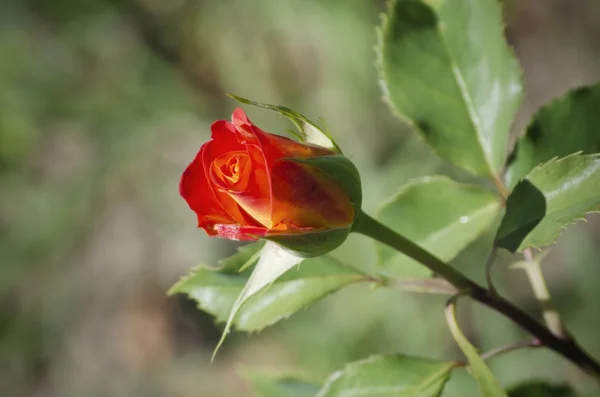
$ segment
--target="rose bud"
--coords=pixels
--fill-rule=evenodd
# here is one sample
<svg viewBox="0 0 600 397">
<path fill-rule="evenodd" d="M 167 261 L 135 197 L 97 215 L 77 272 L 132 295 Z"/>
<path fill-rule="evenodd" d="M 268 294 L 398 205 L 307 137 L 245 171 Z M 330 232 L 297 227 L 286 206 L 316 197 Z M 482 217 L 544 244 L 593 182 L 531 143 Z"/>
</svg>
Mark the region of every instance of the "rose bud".
<svg viewBox="0 0 600 397">
<path fill-rule="evenodd" d="M 361 198 L 360 178 L 354 165 L 340 153 L 323 147 L 302 143 L 263 131 L 251 123 L 242 109 L 234 110 L 231 123 L 224 120 L 216 121 L 211 127 L 212 139 L 203 145 L 195 158 L 183 173 L 180 183 L 180 193 L 197 216 L 199 228 L 203 229 L 210 235 L 235 240 L 255 240 L 259 238 L 271 240 L 301 256 L 307 257 L 322 255 L 339 246 L 346 238 L 360 210 Z"/>
</svg>

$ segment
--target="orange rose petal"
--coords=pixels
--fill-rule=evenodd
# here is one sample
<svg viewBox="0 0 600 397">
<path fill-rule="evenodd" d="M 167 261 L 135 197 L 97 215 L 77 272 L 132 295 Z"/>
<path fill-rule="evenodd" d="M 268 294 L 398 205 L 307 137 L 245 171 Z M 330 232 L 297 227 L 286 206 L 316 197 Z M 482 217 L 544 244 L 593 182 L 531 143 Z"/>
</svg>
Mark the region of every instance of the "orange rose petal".
<svg viewBox="0 0 600 397">
<path fill-rule="evenodd" d="M 252 129 L 263 147 L 264 148 L 269 148 L 269 150 L 277 154 L 276 160 L 283 158 L 296 158 L 301 159 L 336 154 L 336 152 L 330 150 L 322 147 L 304 143 L 300 143 L 289 138 L 264 132 L 259 128 L 253 125 Z"/>
<path fill-rule="evenodd" d="M 242 151 L 234 151 L 223 154 L 212 161 L 209 172 L 212 181 L 215 185 L 224 190 L 234 192 L 242 192 L 246 190 L 252 169 L 252 161 L 246 150 Z"/>
<path fill-rule="evenodd" d="M 246 131 L 239 130 L 237 126 L 246 125 L 247 118 L 242 110 L 239 107 L 234 113 L 232 118 L 235 124 L 219 125 L 219 129 L 233 127 L 238 140 L 246 149 L 251 160 L 252 172 L 248 174 L 248 179 L 245 191 L 236 191 L 228 189 L 227 194 L 248 214 L 260 224 L 268 228 L 272 226 L 271 214 L 272 210 L 272 197 L 270 180 L 269 163 L 265 157 L 265 153 L 254 133 L 250 130 Z"/>
<path fill-rule="evenodd" d="M 259 200 L 255 197 L 265 197 L 263 192 L 257 193 L 253 198 L 243 197 L 234 197 L 237 203 L 262 224 L 274 230 L 284 231 L 292 227 L 299 230 L 309 226 L 323 228 L 348 226 L 354 219 L 354 208 L 348 199 L 347 192 L 337 183 L 324 176 L 313 167 L 305 166 L 291 162 L 277 163 L 285 158 L 308 158 L 335 154 L 335 152 L 319 146 L 303 144 L 287 138 L 265 132 L 252 123 L 241 108 L 237 108 L 232 114 L 232 122 L 241 143 L 255 142 L 265 160 L 266 181 L 270 183 L 271 201 L 270 222 L 266 224 L 266 208 L 258 206 Z M 278 172 L 277 178 L 274 172 Z"/>
<path fill-rule="evenodd" d="M 272 218 L 274 231 L 282 231 L 290 228 L 299 229 L 322 229 L 347 227 L 352 224 L 355 214 L 355 210 L 349 198 L 347 193 L 339 183 L 321 172 L 314 167 L 309 165 L 284 160 L 276 163 L 271 171 L 273 198 L 273 207 Z"/>
<path fill-rule="evenodd" d="M 211 191 L 216 200 L 224 211 L 228 213 L 232 219 L 232 223 L 253 226 L 257 226 L 257 223 L 253 219 L 243 212 L 234 200 L 224 191 L 217 189 L 212 182 L 210 175 L 210 171 L 212 163 L 212 159 L 219 157 L 215 150 L 219 148 L 214 144 L 215 140 L 212 140 L 203 146 L 202 155 L 203 168 Z"/>
<path fill-rule="evenodd" d="M 239 150 L 245 150 L 245 146 L 239 142 L 238 135 L 235 126 L 231 123 L 225 120 L 217 120 L 211 126 L 211 135 L 213 144 L 213 151 L 219 155 L 227 152 Z"/>
<path fill-rule="evenodd" d="M 257 236 L 289 232 L 293 230 L 302 231 L 347 227 L 353 222 L 355 211 L 346 193 L 337 181 L 333 180 L 314 167 L 281 159 L 288 158 L 307 158 L 334 154 L 334 152 L 321 147 L 302 144 L 286 138 L 264 132 L 250 122 L 241 108 L 234 110 L 231 123 L 224 120 L 217 121 L 211 126 L 212 140 L 203 146 L 196 157 L 183 174 L 180 184 L 180 192 L 197 215 L 199 224 L 209 234 L 237 240 L 255 240 Z"/>
<path fill-rule="evenodd" d="M 213 235 L 217 234 L 212 227 L 218 223 L 230 223 L 234 221 L 230 215 L 226 212 L 215 198 L 205 173 L 201 158 L 204 146 L 198 153 L 194 160 L 190 163 L 182 175 L 179 187 L 181 196 L 185 199 L 191 209 L 197 214 L 198 220 L 198 226 L 206 230 L 208 234 Z"/>
<path fill-rule="evenodd" d="M 239 139 L 243 142 L 258 142 L 261 146 L 268 159 L 269 163 L 285 157 L 294 158 L 307 158 L 335 154 L 335 152 L 319 146 L 301 143 L 285 137 L 265 132 L 251 122 L 245 113 L 241 108 L 237 108 L 233 113 L 232 118 L 232 123 L 236 130 Z"/>
</svg>

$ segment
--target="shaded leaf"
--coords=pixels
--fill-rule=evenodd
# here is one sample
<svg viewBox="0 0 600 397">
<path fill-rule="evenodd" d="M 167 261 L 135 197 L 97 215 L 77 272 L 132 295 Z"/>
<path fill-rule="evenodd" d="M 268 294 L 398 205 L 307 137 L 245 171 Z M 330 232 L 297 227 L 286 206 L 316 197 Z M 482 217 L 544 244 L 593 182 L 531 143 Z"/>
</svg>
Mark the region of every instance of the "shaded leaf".
<svg viewBox="0 0 600 397">
<path fill-rule="evenodd" d="M 443 158 L 467 170 L 480 175 L 497 175 L 504 164 L 509 129 L 522 95 L 522 86 L 518 64 L 503 38 L 502 12 L 498 0 L 396 0 L 391 2 L 378 33 L 378 65 L 384 96 L 395 112 L 409 120 L 433 149 Z"/>
<path fill-rule="evenodd" d="M 600 83 L 591 86 L 579 88 L 571 91 L 543 107 L 537 112 L 527 129 L 525 135 L 519 139 L 510 160 L 505 177 L 508 185 L 512 187 L 532 169 L 539 164 L 546 162 L 556 157 L 564 157 L 575 152 L 594 153 L 600 153 L 600 89 Z"/>
<path fill-rule="evenodd" d="M 513 388 L 508 392 L 509 397 L 576 397 L 576 395 L 570 387 L 566 385 L 554 385 L 543 382 L 529 382 Z"/>
<path fill-rule="evenodd" d="M 465 355 L 470 365 L 470 373 L 475 379 L 479 387 L 482 397 L 507 397 L 506 393 L 478 353 L 476 349 L 469 342 L 460 329 L 456 320 L 455 305 L 455 301 L 446 307 L 446 316 L 449 327 L 453 337 Z"/>
<path fill-rule="evenodd" d="M 596 212 L 600 210 L 600 155 L 587 155 L 576 154 L 560 159 L 554 159 L 533 169 L 515 188 L 507 202 L 507 210 L 496 238 L 496 244 L 511 251 L 522 250 L 528 247 L 541 247 L 553 243 L 558 237 L 562 229 L 590 212 Z"/>
<path fill-rule="evenodd" d="M 302 141 L 334 150 L 341 153 L 341 151 L 331 136 L 326 130 L 322 129 L 301 114 L 287 107 L 262 103 L 257 102 L 231 94 L 226 94 L 230 97 L 242 103 L 270 110 L 273 110 L 288 118 L 297 128 L 299 133 L 299 137 Z"/>
<path fill-rule="evenodd" d="M 245 370 L 242 375 L 251 383 L 255 397 L 314 397 L 320 388 L 313 382 L 297 376 L 292 375 L 263 373 L 256 371 Z"/>
<path fill-rule="evenodd" d="M 347 364 L 345 368 L 331 375 L 317 396 L 324 397 L 359 396 L 380 397 L 435 397 L 440 395 L 450 376 L 454 363 L 437 361 L 400 355 L 381 355 L 371 357 L 363 360 Z"/>
<path fill-rule="evenodd" d="M 533 229 L 539 224 L 546 214 L 546 200 L 542 192 L 533 185 L 529 180 L 525 179 L 517 185 L 507 200 L 505 215 L 499 228 L 497 233 L 496 242 L 497 246 L 504 248 L 512 252 L 516 251 L 522 242 Z"/>
<path fill-rule="evenodd" d="M 325 256 L 304 260 L 295 270 L 285 272 L 298 264 L 291 257 L 279 266 L 273 258 L 281 254 L 280 249 L 262 256 L 255 268 L 241 273 L 236 271 L 244 265 L 243 260 L 251 258 L 253 254 L 259 253 L 260 244 L 252 244 L 231 258 L 221 262 L 225 265 L 219 269 L 199 267 L 172 287 L 169 293 L 184 293 L 198 302 L 199 307 L 216 317 L 217 321 L 224 321 L 230 318 L 230 324 L 239 330 L 254 331 L 262 329 L 292 314 L 326 295 L 352 283 L 364 280 L 365 276 L 353 269 L 343 265 L 331 257 Z M 268 242 L 265 247 L 273 244 Z"/>
<path fill-rule="evenodd" d="M 378 214 L 378 219 L 389 227 L 408 238 L 444 261 L 448 261 L 452 259 L 491 225 L 498 215 L 500 208 L 500 198 L 495 194 L 480 187 L 462 184 L 442 176 L 434 176 L 415 180 L 402 187 L 395 197 L 384 205 Z M 385 275 L 399 277 L 415 277 L 429 274 L 429 270 L 417 262 L 385 245 L 377 243 L 377 248 L 380 264 Z"/>
</svg>

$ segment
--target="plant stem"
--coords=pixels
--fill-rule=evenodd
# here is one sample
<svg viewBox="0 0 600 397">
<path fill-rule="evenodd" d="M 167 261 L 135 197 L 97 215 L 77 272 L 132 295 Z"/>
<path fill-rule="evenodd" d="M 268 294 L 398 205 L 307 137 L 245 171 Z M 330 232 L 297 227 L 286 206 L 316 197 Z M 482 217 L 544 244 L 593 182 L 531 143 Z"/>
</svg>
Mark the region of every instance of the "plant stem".
<svg viewBox="0 0 600 397">
<path fill-rule="evenodd" d="M 572 339 L 564 339 L 554 334 L 546 327 L 510 302 L 486 289 L 414 243 L 371 217 L 363 212 L 359 216 L 353 227 L 353 231 L 363 234 L 389 246 L 419 262 L 445 279 L 460 291 L 461 295 L 466 295 L 504 315 L 539 340 L 541 344 L 553 350 L 577 365 L 584 371 L 600 381 L 600 364 L 590 356 Z"/>
<path fill-rule="evenodd" d="M 543 275 L 539 261 L 535 259 L 532 251 L 529 247 L 523 253 L 525 260 L 521 266 L 527 275 L 535 296 L 542 306 L 544 320 L 549 329 L 556 335 L 561 338 L 566 339 L 569 335 L 564 326 L 557 310 L 553 307 L 550 294 Z"/>
<path fill-rule="evenodd" d="M 491 180 L 494 184 L 497 190 L 505 201 L 508 197 L 510 193 L 506 186 L 505 185 L 500 178 L 496 175 L 491 175 L 490 178 Z"/>
<path fill-rule="evenodd" d="M 398 289 L 403 291 L 420 293 L 424 293 L 446 295 L 453 295 L 459 293 L 454 286 L 445 280 L 440 278 L 393 278 L 395 279 L 378 280 L 381 284 Z"/>
<path fill-rule="evenodd" d="M 502 346 L 489 350 L 481 354 L 481 358 L 485 361 L 494 357 L 516 350 L 523 348 L 529 348 L 540 347 L 542 346 L 539 340 L 536 339 L 532 340 L 528 340 Z"/>
<path fill-rule="evenodd" d="M 532 340 L 527 340 L 501 346 L 491 349 L 480 354 L 481 360 L 487 361 L 491 359 L 505 354 L 513 351 L 518 350 L 525 348 L 538 348 L 543 346 L 539 340 L 534 339 Z M 456 361 L 456 367 L 465 367 L 470 364 L 466 361 Z"/>
</svg>

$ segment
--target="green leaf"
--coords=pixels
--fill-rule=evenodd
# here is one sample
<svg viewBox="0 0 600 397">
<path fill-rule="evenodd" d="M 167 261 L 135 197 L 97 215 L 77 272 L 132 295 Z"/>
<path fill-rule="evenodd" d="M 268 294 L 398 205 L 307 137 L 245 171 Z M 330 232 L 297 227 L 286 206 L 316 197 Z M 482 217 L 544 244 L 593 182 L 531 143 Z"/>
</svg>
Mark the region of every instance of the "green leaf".
<svg viewBox="0 0 600 397">
<path fill-rule="evenodd" d="M 395 197 L 384 205 L 378 214 L 378 219 L 392 229 L 403 235 L 446 262 L 452 259 L 491 225 L 500 212 L 500 198 L 495 194 L 480 187 L 462 184 L 442 176 L 435 176 L 415 180 L 402 187 Z M 377 250 L 382 271 L 388 277 L 416 277 L 429 274 L 429 270 L 414 260 L 382 244 L 377 243 Z"/>
<path fill-rule="evenodd" d="M 460 329 L 456 320 L 455 308 L 455 298 L 446 308 L 446 316 L 449 327 L 453 337 L 465 355 L 470 365 L 471 374 L 475 379 L 479 387 L 482 397 L 507 397 L 506 393 L 478 353 L 476 349 L 469 342 Z"/>
<path fill-rule="evenodd" d="M 214 269 L 200 267 L 172 287 L 169 293 L 184 293 L 198 302 L 200 308 L 215 316 L 218 322 L 228 320 L 237 330 L 254 331 L 260 330 L 290 315 L 325 296 L 349 284 L 365 280 L 365 276 L 353 269 L 343 265 L 331 257 L 325 256 L 305 260 L 293 271 L 285 272 L 299 263 L 297 257 L 291 256 L 285 251 L 271 243 L 267 243 L 262 251 L 258 251 L 260 244 L 253 244 L 224 262 L 222 268 Z M 257 252 L 262 255 L 255 268 L 239 273 L 238 270 L 244 265 L 243 261 L 253 257 Z"/>
<path fill-rule="evenodd" d="M 260 257 L 247 282 L 242 289 L 233 305 L 220 340 L 217 345 L 213 353 L 213 359 L 229 332 L 234 320 L 244 303 L 293 267 L 302 262 L 303 258 L 295 255 L 272 242 L 266 242 L 260 252 Z"/>
<path fill-rule="evenodd" d="M 226 95 L 242 103 L 270 110 L 273 110 L 288 118 L 297 128 L 299 132 L 299 138 L 304 142 L 328 148 L 341 153 L 341 151 L 331 136 L 326 130 L 322 129 L 301 114 L 287 107 L 262 103 L 257 102 L 231 94 Z"/>
<path fill-rule="evenodd" d="M 527 129 L 525 134 L 518 142 L 509 162 L 505 178 L 511 188 L 532 169 L 539 164 L 546 162 L 556 157 L 564 157 L 570 154 L 581 151 L 587 154 L 600 152 L 600 88 L 600 83 L 591 86 L 579 88 L 571 91 L 543 107 L 536 113 Z"/>
<path fill-rule="evenodd" d="M 507 200 L 506 207 L 507 209 L 497 233 L 496 240 L 496 245 L 512 252 L 516 251 L 527 236 L 541 221 L 544 217 L 546 213 L 546 199 L 542 192 L 532 184 L 529 180 L 525 179 L 513 190 Z"/>
<path fill-rule="evenodd" d="M 576 395 L 570 387 L 566 385 L 553 385 L 542 382 L 529 382 L 513 388 L 508 392 L 509 397 L 576 397 Z"/>
<path fill-rule="evenodd" d="M 242 375 L 251 383 L 255 397 L 314 397 L 320 388 L 313 382 L 297 376 L 282 374 L 269 374 L 251 370 L 245 370 Z"/>
<path fill-rule="evenodd" d="M 398 115 L 407 118 L 416 128 L 426 141 L 441 157 L 471 172 L 496 178 L 505 161 L 508 132 L 522 96 L 522 86 L 518 64 L 504 40 L 501 6 L 497 0 L 397 0 L 391 2 L 378 33 L 378 65 L 384 97 Z"/>
<path fill-rule="evenodd" d="M 317 396 L 324 397 L 359 396 L 380 397 L 435 397 L 441 395 L 444 387 L 449 378 L 454 363 L 437 361 L 400 355 L 380 355 L 347 364 L 345 368 L 331 375 Z"/>
<path fill-rule="evenodd" d="M 558 237 L 563 228 L 591 212 L 598 212 L 600 208 L 600 155 L 587 155 L 575 154 L 559 159 L 554 159 L 533 169 L 515 188 L 509 197 L 507 203 L 507 208 L 496 238 L 496 244 L 511 251 L 522 250 L 528 247 L 534 247 L 538 248 L 553 243 Z"/>
<path fill-rule="evenodd" d="M 185 294 L 196 301 L 200 309 L 215 316 L 217 323 L 226 321 L 236 299 L 248 280 L 250 271 L 240 273 L 244 268 L 249 269 L 256 263 L 259 254 L 265 242 L 256 242 L 238 248 L 238 253 L 226 259 L 220 260 L 218 268 L 203 266 L 197 267 L 172 286 L 168 292 L 169 295 L 180 293 Z"/>
</svg>

